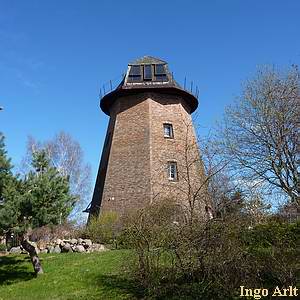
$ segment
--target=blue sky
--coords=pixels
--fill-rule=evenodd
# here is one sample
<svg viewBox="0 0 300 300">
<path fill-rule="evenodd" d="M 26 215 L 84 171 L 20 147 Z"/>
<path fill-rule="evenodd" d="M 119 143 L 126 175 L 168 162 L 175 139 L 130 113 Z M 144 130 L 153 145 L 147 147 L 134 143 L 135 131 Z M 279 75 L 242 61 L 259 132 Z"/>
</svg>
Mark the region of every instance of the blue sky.
<svg viewBox="0 0 300 300">
<path fill-rule="evenodd" d="M 177 80 L 182 83 L 185 76 L 197 84 L 200 90 L 200 105 L 198 111 L 198 120 L 204 133 L 221 117 L 225 106 L 231 103 L 241 90 L 241 83 L 254 74 L 258 65 L 269 64 L 287 66 L 300 61 L 300 0 L 253 0 L 161 1 L 86 1 L 82 0 L 46 1 L 6 1 L 0 0 L 0 105 L 5 108 L 0 113 L 0 129 L 6 136 L 7 149 L 16 166 L 25 154 L 27 136 L 31 135 L 40 141 L 51 138 L 61 130 L 68 132 L 80 143 L 84 151 L 86 161 L 92 165 L 94 183 L 99 162 L 108 119 L 106 115 L 100 111 L 98 95 L 100 86 L 111 79 L 118 78 L 126 68 L 129 61 L 144 55 L 156 56 L 167 61 Z"/>
</svg>

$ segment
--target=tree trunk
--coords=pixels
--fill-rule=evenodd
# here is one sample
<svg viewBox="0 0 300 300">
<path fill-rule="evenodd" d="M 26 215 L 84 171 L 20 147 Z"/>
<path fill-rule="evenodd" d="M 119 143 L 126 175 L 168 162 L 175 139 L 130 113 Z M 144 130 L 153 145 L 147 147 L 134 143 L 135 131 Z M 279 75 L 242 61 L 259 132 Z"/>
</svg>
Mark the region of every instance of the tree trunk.
<svg viewBox="0 0 300 300">
<path fill-rule="evenodd" d="M 24 249 L 29 253 L 34 270 L 36 274 L 37 275 L 42 274 L 44 273 L 41 265 L 40 260 L 37 254 L 35 247 L 29 242 L 28 238 L 25 233 L 21 238 L 21 244 Z"/>
</svg>

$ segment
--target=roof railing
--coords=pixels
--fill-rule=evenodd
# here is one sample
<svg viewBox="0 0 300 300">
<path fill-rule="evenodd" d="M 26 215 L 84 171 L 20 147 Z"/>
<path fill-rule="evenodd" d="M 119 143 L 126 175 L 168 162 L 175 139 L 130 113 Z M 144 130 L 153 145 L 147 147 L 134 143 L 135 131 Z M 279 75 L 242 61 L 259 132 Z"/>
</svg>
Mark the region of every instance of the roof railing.
<svg viewBox="0 0 300 300">
<path fill-rule="evenodd" d="M 125 76 L 125 72 L 117 77 L 104 83 L 104 84 L 100 85 L 99 98 L 100 99 L 101 99 L 106 95 L 110 93 L 116 89 L 120 84 L 124 78 Z M 179 83 L 179 87 L 187 92 L 191 94 L 197 99 L 199 98 L 199 90 L 198 86 L 193 83 L 195 82 L 191 80 L 189 81 L 188 81 L 186 76 L 181 84 L 180 82 L 174 80 L 173 71 L 172 73 L 171 79 L 171 83 L 174 82 L 177 86 Z M 154 85 L 160 83 L 159 81 L 147 81 L 147 85 L 151 85 L 152 84 Z M 131 82 L 125 84 L 129 85 L 133 85 L 138 84 L 135 82 Z"/>
</svg>

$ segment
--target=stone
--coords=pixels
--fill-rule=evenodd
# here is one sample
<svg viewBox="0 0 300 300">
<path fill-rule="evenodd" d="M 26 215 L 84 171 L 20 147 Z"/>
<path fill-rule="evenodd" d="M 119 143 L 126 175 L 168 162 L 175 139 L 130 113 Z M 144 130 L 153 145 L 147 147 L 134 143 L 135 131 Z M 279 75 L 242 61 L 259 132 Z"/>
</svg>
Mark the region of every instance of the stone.
<svg viewBox="0 0 300 300">
<path fill-rule="evenodd" d="M 22 252 L 22 250 L 20 246 L 16 247 L 12 247 L 9 251 L 10 254 L 21 254 Z"/>
<path fill-rule="evenodd" d="M 65 243 L 62 247 L 62 249 L 61 247 L 62 252 L 73 252 L 71 245 L 69 243 Z"/>
<path fill-rule="evenodd" d="M 52 246 L 48 246 L 47 248 L 49 253 L 54 253 L 54 247 Z"/>
<path fill-rule="evenodd" d="M 84 239 L 83 241 L 85 245 L 89 246 L 88 247 L 92 246 L 92 241 L 89 239 Z"/>
<path fill-rule="evenodd" d="M 90 252 L 96 252 L 107 251 L 108 249 L 102 244 L 93 244 L 90 249 Z"/>
<path fill-rule="evenodd" d="M 61 253 L 61 250 L 59 245 L 56 245 L 53 250 L 53 253 Z"/>
<path fill-rule="evenodd" d="M 35 247 L 37 253 L 63 253 L 74 252 L 83 253 L 87 252 L 87 253 L 95 251 L 102 251 L 107 250 L 104 245 L 98 244 L 94 246 L 93 242 L 89 239 L 78 238 L 78 239 L 73 238 L 71 239 L 60 239 L 58 238 L 48 242 L 44 240 L 36 242 L 30 241 L 30 244 Z M 22 253 L 27 254 L 27 252 L 21 247 L 13 247 L 17 249 L 12 249 L 12 252 L 17 253 Z"/>
<path fill-rule="evenodd" d="M 77 244 L 77 239 L 71 239 L 70 242 L 72 244 Z"/>
<path fill-rule="evenodd" d="M 108 250 L 103 244 L 100 244 L 99 249 L 98 247 L 99 251 L 103 251 Z"/>
<path fill-rule="evenodd" d="M 61 239 L 57 239 L 56 242 L 57 245 L 60 245 L 63 241 Z"/>
<path fill-rule="evenodd" d="M 84 246 L 80 245 L 77 245 L 75 248 L 75 252 L 81 253 L 85 252 L 85 250 Z"/>
<path fill-rule="evenodd" d="M 47 248 L 48 244 L 45 240 L 41 240 L 37 242 L 37 247 L 41 250 L 43 250 Z"/>
</svg>

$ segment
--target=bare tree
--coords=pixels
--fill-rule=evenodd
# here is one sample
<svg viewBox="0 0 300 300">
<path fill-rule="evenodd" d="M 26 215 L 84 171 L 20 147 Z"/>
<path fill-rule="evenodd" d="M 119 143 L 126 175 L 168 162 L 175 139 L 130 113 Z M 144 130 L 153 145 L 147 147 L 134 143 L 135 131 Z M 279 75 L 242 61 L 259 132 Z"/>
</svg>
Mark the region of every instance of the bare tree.
<svg viewBox="0 0 300 300">
<path fill-rule="evenodd" d="M 231 163 L 232 169 L 238 170 L 241 180 L 250 181 L 254 184 L 282 191 L 289 197 L 291 201 L 299 204 L 300 190 L 299 172 L 300 152 L 299 138 L 300 130 L 300 74 L 297 66 L 292 66 L 288 71 L 279 71 L 272 67 L 261 68 L 253 79 L 246 82 L 242 93 L 237 102 L 226 109 L 224 126 L 222 132 L 222 143 L 224 154 Z"/>
<path fill-rule="evenodd" d="M 224 171 L 227 165 L 226 159 L 220 155 L 220 149 L 213 139 L 210 137 L 197 138 L 192 121 L 182 118 L 180 126 L 176 129 L 181 132 L 177 134 L 177 143 L 170 144 L 168 148 L 169 153 L 172 153 L 177 162 L 177 173 L 175 182 L 166 179 L 166 163 L 164 154 L 159 158 L 157 164 L 152 164 L 152 170 L 154 170 L 153 182 L 154 182 L 152 189 L 153 195 L 153 199 L 169 198 L 177 201 L 183 207 L 186 214 L 186 219 L 193 224 L 193 219 L 205 216 L 211 218 L 215 209 L 215 199 L 211 187 L 215 183 L 215 190 L 218 184 L 215 178 Z M 219 186 L 219 193 L 221 191 Z"/>
<path fill-rule="evenodd" d="M 91 168 L 89 164 L 84 163 L 83 151 L 79 143 L 72 138 L 70 135 L 62 131 L 54 137 L 54 139 L 43 142 L 39 142 L 32 137 L 28 137 L 27 150 L 27 154 L 23 160 L 21 168 L 23 173 L 26 174 L 31 167 L 30 163 L 32 155 L 36 150 L 45 149 L 52 165 L 59 171 L 62 176 L 66 176 L 69 178 L 70 188 L 72 195 L 77 196 L 78 200 L 74 210 L 71 215 L 71 219 L 73 217 L 82 210 L 90 196 L 91 188 Z"/>
</svg>

